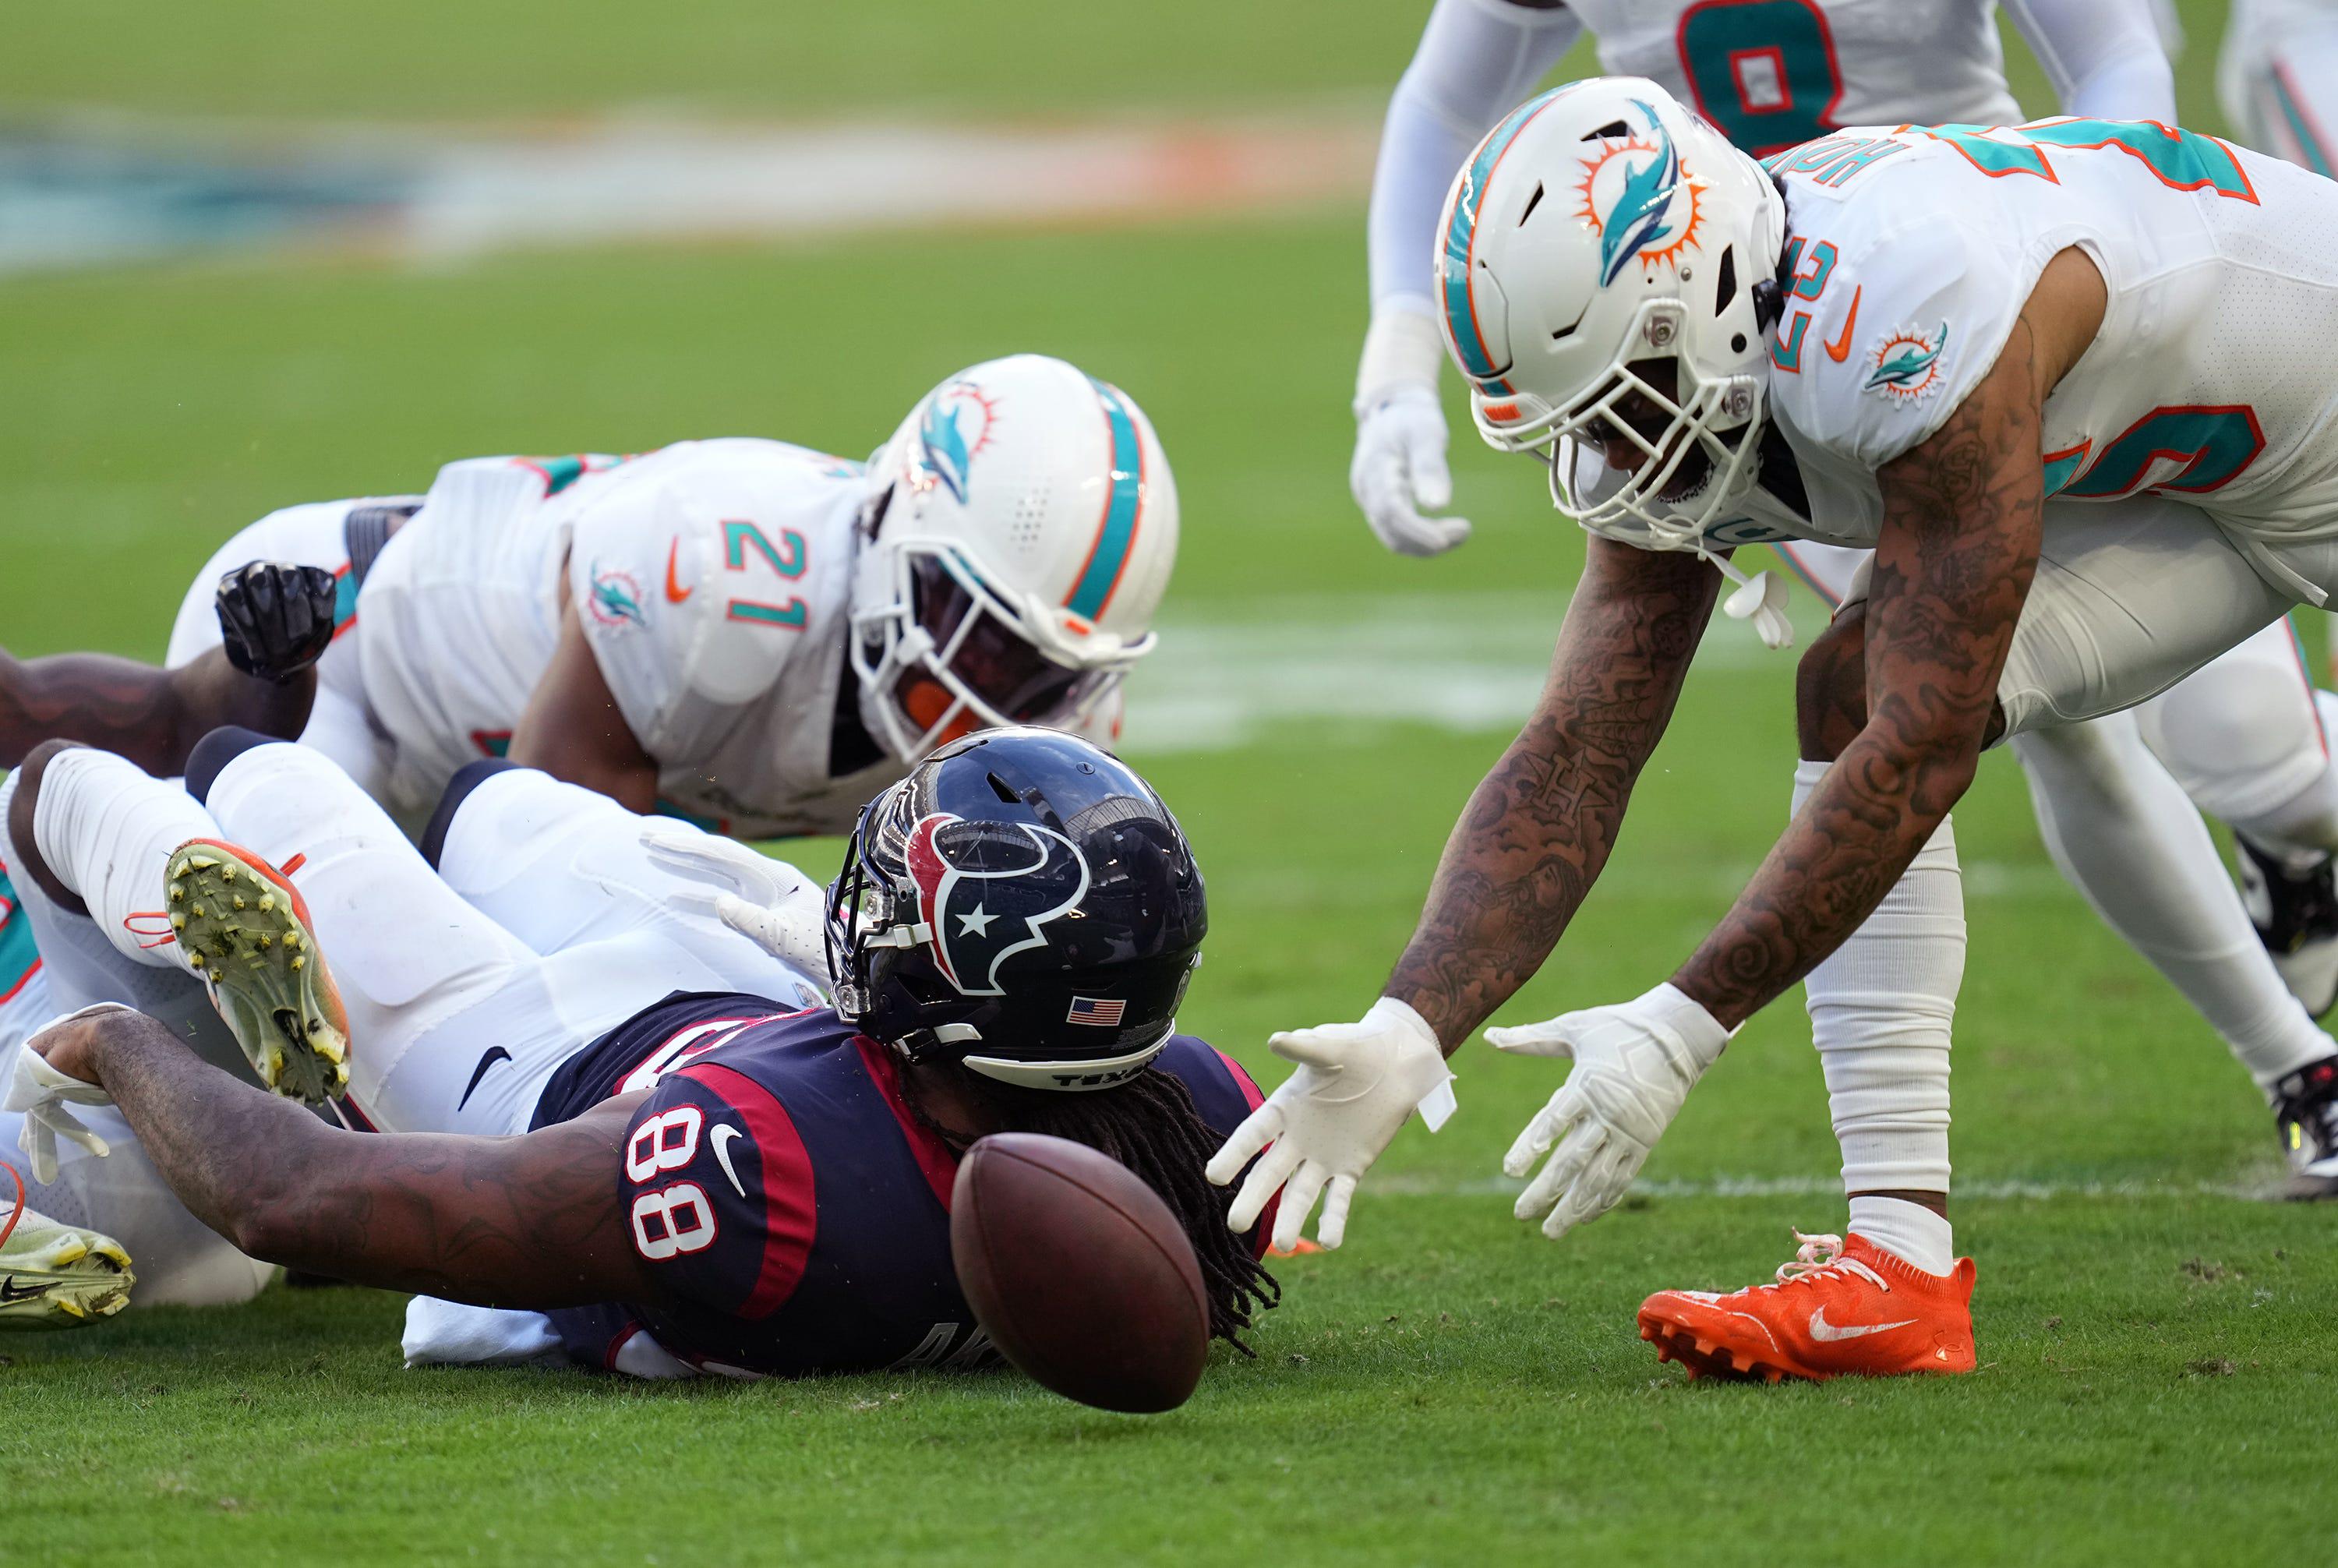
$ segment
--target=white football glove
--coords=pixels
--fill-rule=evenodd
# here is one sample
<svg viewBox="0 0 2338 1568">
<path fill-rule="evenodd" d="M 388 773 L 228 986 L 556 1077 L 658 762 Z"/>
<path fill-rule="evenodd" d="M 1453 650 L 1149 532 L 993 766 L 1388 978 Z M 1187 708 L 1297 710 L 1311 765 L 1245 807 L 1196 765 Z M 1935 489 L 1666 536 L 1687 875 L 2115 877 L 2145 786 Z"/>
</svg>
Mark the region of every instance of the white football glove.
<svg viewBox="0 0 2338 1568">
<path fill-rule="evenodd" d="M 1350 474 L 1351 491 L 1374 534 L 1388 549 L 1401 554 L 1424 557 L 1439 554 L 1467 541 L 1472 526 L 1465 517 L 1426 515 L 1450 504 L 1451 482 L 1447 458 L 1449 437 L 1440 403 L 1433 387 L 1412 387 L 1400 389 L 1359 415 L 1358 437 Z"/>
<path fill-rule="evenodd" d="M 1263 1150 L 1228 1211 L 1229 1229 L 1248 1231 L 1279 1188 L 1283 1195 L 1271 1240 L 1273 1247 L 1289 1251 L 1296 1243 L 1320 1195 L 1324 1204 L 1317 1239 L 1326 1250 L 1341 1246 L 1351 1196 L 1360 1179 L 1416 1107 L 1432 1132 L 1441 1126 L 1454 1107 L 1449 1071 L 1434 1034 L 1410 1005 L 1382 996 L 1360 1022 L 1275 1034 L 1268 1042 L 1273 1053 L 1297 1064 L 1296 1071 L 1235 1130 L 1204 1169 L 1209 1181 L 1223 1187 Z"/>
<path fill-rule="evenodd" d="M 34 1041 L 62 1024 L 103 1011 L 131 1011 L 119 1003 L 99 1003 L 52 1020 L 28 1034 L 16 1049 L 0 1110 L 24 1113 L 18 1144 L 29 1158 L 34 1181 L 44 1185 L 55 1181 L 59 1170 L 55 1143 L 60 1136 L 101 1158 L 109 1155 L 111 1146 L 68 1109 L 68 1104 L 107 1105 L 113 1102 L 104 1089 L 54 1069 L 34 1048 Z"/>
<path fill-rule="evenodd" d="M 1542 1231 L 1553 1240 L 1605 1212 L 1622 1198 L 1698 1078 L 1720 1054 L 1731 1035 L 1699 1004 L 1667 983 L 1629 1003 L 1576 1011 L 1541 1024 L 1486 1030 L 1486 1040 L 1498 1049 L 1519 1054 L 1571 1057 L 1576 1063 L 1567 1081 L 1515 1141 L 1502 1165 L 1507 1176 L 1525 1177 L 1547 1151 L 1557 1150 L 1517 1200 L 1513 1213 L 1522 1220 L 1544 1214 Z"/>
<path fill-rule="evenodd" d="M 669 896 L 670 903 L 712 916 L 825 989 L 830 984 L 825 944 L 823 889 L 794 867 L 737 842 L 676 825 L 653 821 L 644 822 L 639 838 L 655 863 L 703 885 L 705 890 L 678 889 Z"/>
<path fill-rule="evenodd" d="M 1450 504 L 1451 480 L 1447 457 L 1449 435 L 1437 388 L 1445 357 L 1435 323 L 1419 311 L 1391 306 L 1375 312 L 1361 362 L 1353 409 L 1360 426 L 1350 474 L 1351 491 L 1376 536 L 1392 552 L 1415 556 L 1435 556 L 1466 541 L 1471 525 L 1465 518 L 1426 515 Z"/>
</svg>

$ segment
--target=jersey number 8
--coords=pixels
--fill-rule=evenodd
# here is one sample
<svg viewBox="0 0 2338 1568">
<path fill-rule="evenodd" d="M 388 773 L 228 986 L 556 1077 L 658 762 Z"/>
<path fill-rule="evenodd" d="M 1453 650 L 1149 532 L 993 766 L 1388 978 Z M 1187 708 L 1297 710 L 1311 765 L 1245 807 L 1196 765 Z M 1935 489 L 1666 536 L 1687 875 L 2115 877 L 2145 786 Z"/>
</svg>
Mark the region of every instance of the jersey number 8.
<svg viewBox="0 0 2338 1568">
<path fill-rule="evenodd" d="M 644 1259 L 659 1261 L 703 1250 L 714 1240 L 719 1227 L 711 1203 L 700 1185 L 684 1180 L 659 1191 L 639 1193 L 632 1205 L 631 1220 L 637 1250 Z M 684 1168 L 695 1158 L 703 1124 L 702 1113 L 697 1106 L 684 1105 L 643 1121 L 627 1139 L 625 1166 L 627 1177 L 636 1182 L 645 1181 L 662 1171 Z"/>
<path fill-rule="evenodd" d="M 1760 158 L 1816 138 L 1832 130 L 1842 86 L 1830 29 L 1814 0 L 1701 0 L 1683 13 L 1677 29 L 1677 51 L 1698 111 L 1738 147 Z"/>
</svg>

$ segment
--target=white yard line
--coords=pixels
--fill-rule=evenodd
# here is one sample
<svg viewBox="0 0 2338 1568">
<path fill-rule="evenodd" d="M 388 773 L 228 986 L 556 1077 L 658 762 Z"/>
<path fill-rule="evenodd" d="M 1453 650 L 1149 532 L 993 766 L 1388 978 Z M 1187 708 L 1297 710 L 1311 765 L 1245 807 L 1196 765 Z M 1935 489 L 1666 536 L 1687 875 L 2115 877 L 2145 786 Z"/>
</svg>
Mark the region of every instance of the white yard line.
<svg viewBox="0 0 2338 1568">
<path fill-rule="evenodd" d="M 2006 1200 L 2134 1199 L 2206 1196 L 2264 1201 L 2279 1196 L 2278 1182 L 2122 1180 L 2094 1181 L 1989 1181 L 1958 1179 L 1952 1195 L 1960 1200 Z M 1778 1177 L 1722 1176 L 1700 1180 L 1640 1181 L 1631 1193 L 1654 1199 L 1776 1197 L 1842 1200 L 1842 1186 L 1839 1177 L 1815 1175 Z M 1367 1191 L 1391 1195 L 1475 1198 L 1515 1195 L 1525 1189 L 1526 1181 L 1498 1176 L 1459 1181 L 1391 1174 L 1370 1180 Z"/>
<path fill-rule="evenodd" d="M 1130 677 L 1125 741 L 1132 754 L 1231 750 L 1263 739 L 1296 721 L 1363 730 L 1403 722 L 1469 734 L 1516 727 L 1531 709 L 1551 652 L 1567 594 L 1550 592 L 1498 593 L 1295 595 L 1190 619 L 1180 616 L 1173 598 L 1159 649 Z M 1717 618 L 1698 655 L 1700 669 L 1773 671 L 1781 683 L 1793 680 L 1793 654 L 1765 650 L 1748 625 Z M 1824 624 L 1814 601 L 1802 593 L 1798 641 L 1805 643 Z"/>
</svg>

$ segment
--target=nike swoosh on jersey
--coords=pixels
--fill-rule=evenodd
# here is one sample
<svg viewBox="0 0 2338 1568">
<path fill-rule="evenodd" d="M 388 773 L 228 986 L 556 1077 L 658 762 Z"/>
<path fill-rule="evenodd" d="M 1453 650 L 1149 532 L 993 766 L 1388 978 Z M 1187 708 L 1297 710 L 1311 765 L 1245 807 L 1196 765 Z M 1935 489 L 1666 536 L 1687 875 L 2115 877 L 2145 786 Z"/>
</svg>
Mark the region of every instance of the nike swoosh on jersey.
<svg viewBox="0 0 2338 1568">
<path fill-rule="evenodd" d="M 1852 302 L 1846 318 L 1845 324 L 1839 337 L 1833 342 L 1822 342 L 1822 346 L 1832 360 L 1837 363 L 1842 363 L 1848 357 L 1863 286 L 1855 289 Z"/>
<path fill-rule="evenodd" d="M 679 540 L 677 536 L 670 544 L 664 587 L 665 596 L 669 603 L 680 603 L 695 593 L 694 587 L 685 589 L 679 584 L 676 569 L 678 557 Z"/>
<path fill-rule="evenodd" d="M 1811 1315 L 1808 1324 L 1809 1331 L 1813 1338 L 1826 1343 L 1852 1339 L 1915 1324 L 1916 1318 L 1890 1323 L 1841 1327 L 1830 1324 L 1826 1319 L 1824 1308 L 1821 1308 Z"/>
<path fill-rule="evenodd" d="M 6 1305 L 34 1298 L 43 1295 L 46 1287 L 36 1285 L 28 1288 L 17 1286 L 13 1275 L 0 1280 L 0 1305 Z"/>
<path fill-rule="evenodd" d="M 512 1054 L 505 1047 L 499 1045 L 492 1047 L 483 1054 L 476 1067 L 458 1102 L 458 1112 L 462 1110 L 488 1071 L 499 1062 L 509 1062 L 513 1060 Z"/>
<path fill-rule="evenodd" d="M 742 1199 L 746 1197 L 744 1188 L 733 1167 L 725 1139 L 735 1140 L 742 1135 L 737 1128 L 727 1123 L 719 1123 L 709 1133 L 709 1140 L 715 1159 L 732 1185 Z"/>
</svg>

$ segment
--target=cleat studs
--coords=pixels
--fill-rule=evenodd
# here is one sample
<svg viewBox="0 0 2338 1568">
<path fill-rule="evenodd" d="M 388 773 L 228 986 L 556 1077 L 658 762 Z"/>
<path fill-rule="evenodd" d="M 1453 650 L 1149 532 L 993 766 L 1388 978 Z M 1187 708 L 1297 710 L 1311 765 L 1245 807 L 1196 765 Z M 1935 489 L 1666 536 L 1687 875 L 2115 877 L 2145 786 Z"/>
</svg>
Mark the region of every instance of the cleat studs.
<svg viewBox="0 0 2338 1568">
<path fill-rule="evenodd" d="M 225 863 L 221 866 L 221 876 L 222 880 L 231 882 L 236 879 L 237 868 L 232 863 Z"/>
<path fill-rule="evenodd" d="M 258 938 L 258 946 L 262 950 L 268 950 L 271 946 L 271 937 L 265 934 L 261 934 Z"/>
<path fill-rule="evenodd" d="M 276 906 L 276 900 L 273 894 L 263 894 L 260 898 L 259 904 L 259 909 L 263 913 L 272 912 Z"/>
<path fill-rule="evenodd" d="M 297 929 L 286 931 L 284 937 L 285 946 L 289 949 L 297 950 L 302 946 L 302 936 Z"/>
<path fill-rule="evenodd" d="M 182 864 L 184 867 L 195 869 L 207 869 L 221 864 L 216 859 L 198 854 L 189 856 Z"/>
<path fill-rule="evenodd" d="M 246 907 L 246 901 L 240 896 L 232 896 L 232 905 L 235 909 L 241 910 Z"/>
<path fill-rule="evenodd" d="M 183 900 L 186 896 L 186 889 L 183 883 L 174 882 L 170 887 L 169 893 L 172 900 Z"/>
<path fill-rule="evenodd" d="M 300 956 L 295 956 L 290 960 L 290 966 L 293 971 L 298 971 L 303 968 L 305 964 L 305 959 Z"/>
<path fill-rule="evenodd" d="M 188 953 L 188 961 L 191 966 L 199 969 L 204 967 L 206 961 L 201 952 L 191 949 Z"/>
<path fill-rule="evenodd" d="M 192 906 L 192 912 L 194 916 L 201 918 L 205 916 L 205 909 L 199 904 Z"/>
<path fill-rule="evenodd" d="M 183 930 L 186 925 L 186 917 L 184 914 L 173 912 L 170 917 L 170 926 L 175 931 Z"/>
</svg>

